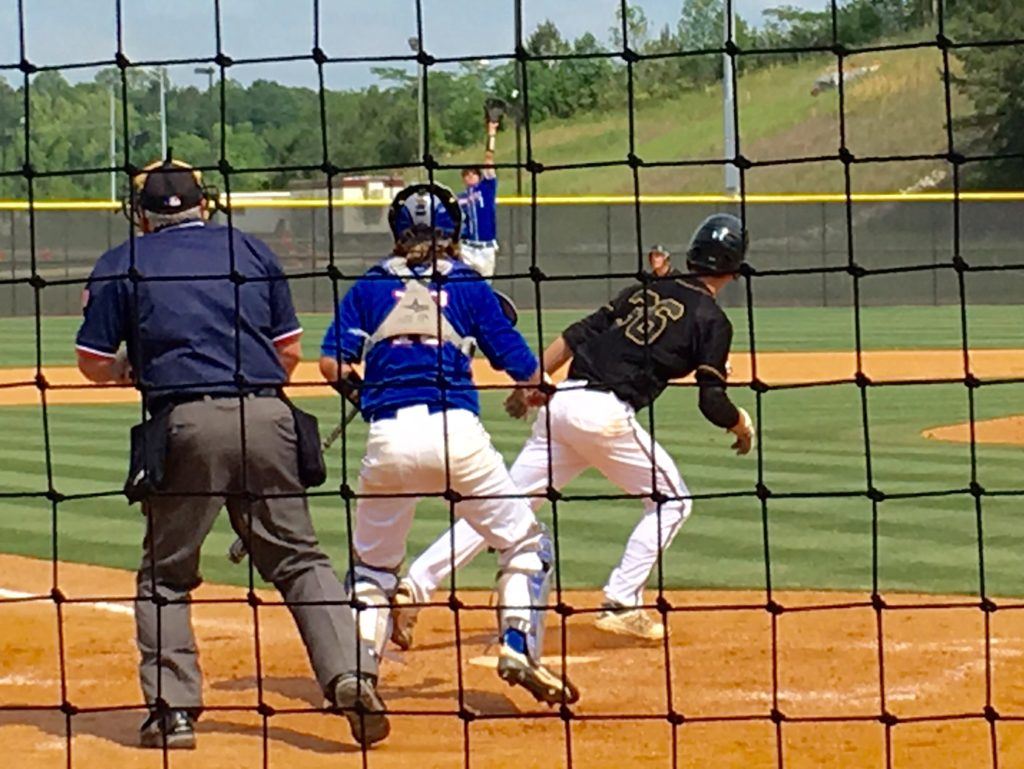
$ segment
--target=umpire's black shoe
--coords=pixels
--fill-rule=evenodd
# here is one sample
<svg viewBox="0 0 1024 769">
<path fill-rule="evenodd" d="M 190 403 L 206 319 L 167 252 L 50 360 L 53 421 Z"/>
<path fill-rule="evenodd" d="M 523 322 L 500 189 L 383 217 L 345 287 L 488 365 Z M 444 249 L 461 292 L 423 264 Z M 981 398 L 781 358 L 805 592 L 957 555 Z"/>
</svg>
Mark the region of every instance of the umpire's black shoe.
<svg viewBox="0 0 1024 769">
<path fill-rule="evenodd" d="M 140 731 L 140 743 L 142 747 L 161 749 L 165 747 L 169 749 L 193 749 L 197 746 L 193 720 L 192 716 L 185 710 L 169 710 L 162 713 L 156 712 L 152 713 L 143 724 Z"/>
<path fill-rule="evenodd" d="M 348 720 L 353 738 L 362 745 L 368 747 L 383 740 L 389 735 L 390 727 L 384 703 L 376 689 L 376 677 L 364 674 L 360 676 L 353 673 L 339 675 L 331 684 L 328 691 L 334 707 L 342 712 Z"/>
</svg>

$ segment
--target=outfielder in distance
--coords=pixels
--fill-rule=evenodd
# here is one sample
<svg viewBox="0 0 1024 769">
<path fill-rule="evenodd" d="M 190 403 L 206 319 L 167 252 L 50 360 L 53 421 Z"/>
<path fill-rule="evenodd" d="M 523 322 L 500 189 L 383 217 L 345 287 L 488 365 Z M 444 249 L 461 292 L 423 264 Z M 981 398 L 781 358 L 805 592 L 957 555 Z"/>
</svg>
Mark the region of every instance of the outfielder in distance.
<svg viewBox="0 0 1024 769">
<path fill-rule="evenodd" d="M 692 509 L 690 495 L 671 456 L 640 425 L 634 412 L 651 404 L 672 380 L 696 372 L 701 413 L 712 423 L 734 433 L 737 454 L 749 453 L 754 437 L 752 421 L 746 411 L 733 405 L 726 392 L 726 365 L 732 338 L 732 325 L 715 300 L 719 290 L 738 276 L 747 251 L 747 236 L 738 218 L 721 213 L 708 218 L 695 230 L 686 258 L 692 277 L 672 271 L 628 287 L 609 304 L 566 329 L 543 353 L 544 370 L 551 375 L 571 360 L 568 376 L 534 422 L 533 432 L 511 468 L 512 481 L 537 509 L 549 484 L 558 491 L 587 468 L 594 467 L 628 494 L 643 496 L 644 515 L 630 536 L 623 556 L 604 586 L 605 603 L 595 625 L 602 630 L 652 641 L 664 638 L 665 627 L 643 610 L 643 591 L 660 553 L 668 547 Z M 401 648 L 410 648 L 417 610 L 456 568 L 463 567 L 487 546 L 484 539 L 461 520 L 418 557 L 397 589 L 392 641 Z M 523 418 L 529 409 L 522 390 L 516 390 L 506 401 L 507 412 Z"/>
<path fill-rule="evenodd" d="M 353 567 L 349 577 L 356 598 L 365 608 L 356 611 L 360 643 L 375 664 L 359 673 L 375 687 L 380 656 L 390 633 L 389 610 L 406 552 L 406 542 L 420 494 L 452 498 L 455 514 L 483 544 L 497 550 L 500 570 L 497 582 L 501 644 L 497 669 L 503 681 L 526 688 L 536 699 L 549 704 L 574 703 L 579 694 L 568 680 L 539 664 L 544 613 L 532 607 L 545 606 L 551 577 L 552 547 L 548 534 L 510 478 L 508 470 L 479 419 L 479 400 L 470 368 L 473 347 L 478 347 L 492 364 L 526 387 L 523 401 L 540 400 L 541 371 L 536 357 L 505 314 L 490 286 L 480 275 L 457 260 L 461 213 L 455 195 L 440 185 L 415 184 L 398 193 L 388 217 L 395 240 L 394 253 L 371 269 L 345 294 L 323 341 L 320 370 L 329 383 L 344 390 L 355 362 L 365 361 L 364 379 L 359 386 L 359 407 L 370 428 L 360 474 L 353 538 Z M 371 715 L 383 720 L 384 706 L 379 697 Z"/>
<path fill-rule="evenodd" d="M 494 164 L 495 157 L 496 135 L 505 106 L 499 99 L 488 99 L 484 107 L 487 133 L 483 166 L 464 167 L 461 174 L 466 189 L 457 197 L 462 213 L 462 225 L 460 251 L 460 259 L 488 280 L 494 275 L 498 247 L 496 202 L 498 181 Z"/>
</svg>

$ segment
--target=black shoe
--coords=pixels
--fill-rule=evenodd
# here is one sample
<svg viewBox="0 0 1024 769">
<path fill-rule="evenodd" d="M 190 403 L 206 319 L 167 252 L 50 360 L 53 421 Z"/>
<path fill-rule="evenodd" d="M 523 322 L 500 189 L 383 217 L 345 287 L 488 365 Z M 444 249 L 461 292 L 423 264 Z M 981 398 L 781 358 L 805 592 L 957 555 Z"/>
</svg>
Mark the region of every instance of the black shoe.
<svg viewBox="0 0 1024 769">
<path fill-rule="evenodd" d="M 353 673 L 339 675 L 330 686 L 331 698 L 335 707 L 343 713 L 348 720 L 353 737 L 360 744 L 367 747 L 385 739 L 391 730 L 386 714 L 386 708 L 376 689 L 375 678 L 367 675 L 359 676 Z"/>
<path fill-rule="evenodd" d="M 531 659 L 528 654 L 519 651 L 503 642 L 499 654 L 497 668 L 498 676 L 512 686 L 518 685 L 527 690 L 537 701 L 551 706 L 576 703 L 581 696 L 578 690 L 566 677 L 565 680 L 542 664 Z"/>
<path fill-rule="evenodd" d="M 140 745 L 145 748 L 194 749 L 196 745 L 196 740 L 192 716 L 184 710 L 170 710 L 163 713 L 155 712 L 151 714 L 143 724 L 140 730 Z"/>
</svg>

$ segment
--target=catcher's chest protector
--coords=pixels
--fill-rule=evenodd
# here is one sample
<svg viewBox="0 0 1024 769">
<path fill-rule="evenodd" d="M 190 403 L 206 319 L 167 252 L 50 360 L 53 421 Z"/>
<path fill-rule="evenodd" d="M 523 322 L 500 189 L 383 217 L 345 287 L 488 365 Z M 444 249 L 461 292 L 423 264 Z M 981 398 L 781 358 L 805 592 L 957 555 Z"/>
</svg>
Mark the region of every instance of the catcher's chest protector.
<svg viewBox="0 0 1024 769">
<path fill-rule="evenodd" d="M 401 259 L 393 259 L 386 264 L 386 270 L 403 279 L 402 293 L 398 301 L 368 340 L 367 351 L 380 341 L 402 337 L 438 340 L 439 343 L 450 342 L 464 352 L 472 349 L 474 340 L 459 334 L 443 314 L 438 297 L 432 294 L 426 283 L 417 277 Z M 450 265 L 439 261 L 438 272 L 448 272 Z"/>
</svg>

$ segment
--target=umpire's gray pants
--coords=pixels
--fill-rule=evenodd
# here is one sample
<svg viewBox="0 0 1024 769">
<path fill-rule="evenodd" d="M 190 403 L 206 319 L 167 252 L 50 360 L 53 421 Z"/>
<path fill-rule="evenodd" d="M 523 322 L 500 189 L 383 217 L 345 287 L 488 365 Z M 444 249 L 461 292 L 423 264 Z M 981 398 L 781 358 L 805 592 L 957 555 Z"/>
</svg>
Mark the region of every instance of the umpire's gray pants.
<svg viewBox="0 0 1024 769">
<path fill-rule="evenodd" d="M 142 560 L 137 576 L 136 616 L 142 688 L 147 704 L 163 700 L 172 708 L 197 709 L 202 707 L 202 681 L 188 600 L 191 591 L 202 582 L 199 572 L 200 547 L 225 503 L 234 529 L 249 542 L 244 530 L 251 520 L 251 558 L 261 577 L 275 585 L 287 602 L 331 602 L 323 605 L 289 605 L 322 690 L 338 675 L 357 669 L 356 630 L 347 594 L 317 542 L 299 477 L 293 416 L 286 404 L 275 398 L 245 398 L 244 469 L 243 464 L 241 406 L 238 398 L 202 400 L 177 406 L 170 415 L 165 491 L 189 496 L 157 496 L 143 506 L 148 520 Z M 358 669 L 376 674 L 376 663 L 364 654 Z M 267 494 L 297 495 L 264 499 Z"/>
</svg>

